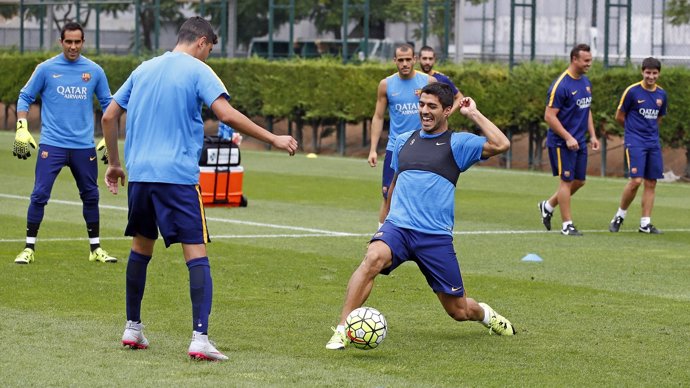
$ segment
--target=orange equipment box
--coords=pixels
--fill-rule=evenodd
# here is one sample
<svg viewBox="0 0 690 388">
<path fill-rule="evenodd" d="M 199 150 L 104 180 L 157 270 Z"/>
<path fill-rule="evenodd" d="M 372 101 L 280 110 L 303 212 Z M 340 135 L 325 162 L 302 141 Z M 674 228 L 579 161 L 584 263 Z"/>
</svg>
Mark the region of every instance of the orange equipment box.
<svg viewBox="0 0 690 388">
<path fill-rule="evenodd" d="M 207 206 L 222 206 L 243 207 L 247 206 L 247 201 L 242 192 L 243 176 L 244 170 L 242 166 L 224 167 L 201 166 L 199 182 L 201 188 L 203 204 Z"/>
</svg>

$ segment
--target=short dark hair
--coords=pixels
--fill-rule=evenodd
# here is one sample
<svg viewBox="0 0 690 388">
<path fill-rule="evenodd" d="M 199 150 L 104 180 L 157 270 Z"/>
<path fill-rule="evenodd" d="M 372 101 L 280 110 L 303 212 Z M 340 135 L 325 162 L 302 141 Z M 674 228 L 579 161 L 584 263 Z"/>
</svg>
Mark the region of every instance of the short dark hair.
<svg viewBox="0 0 690 388">
<path fill-rule="evenodd" d="M 425 45 L 420 49 L 419 54 L 421 57 L 421 53 L 424 51 L 429 51 L 433 53 L 435 57 L 435 51 L 431 46 Z"/>
<path fill-rule="evenodd" d="M 210 42 L 217 45 L 218 39 L 216 34 L 215 34 L 211 25 L 208 21 L 198 16 L 194 16 L 185 21 L 179 29 L 177 43 L 192 43 L 203 36 Z"/>
<path fill-rule="evenodd" d="M 649 69 L 655 69 L 659 71 L 661 71 L 661 62 L 657 59 L 652 57 L 648 57 L 643 60 L 642 65 L 642 70 Z"/>
<path fill-rule="evenodd" d="M 571 63 L 574 59 L 579 57 L 581 51 L 590 52 L 591 52 L 591 49 L 589 45 L 585 44 L 579 44 L 575 46 L 574 46 L 570 53 L 570 59 Z"/>
<path fill-rule="evenodd" d="M 444 83 L 438 82 L 433 82 L 423 87 L 420 94 L 427 94 L 435 96 L 438 98 L 443 108 L 444 109 L 453 105 L 454 101 L 454 95 L 452 90 L 450 86 Z"/>
<path fill-rule="evenodd" d="M 73 22 L 69 22 L 65 24 L 61 30 L 61 40 L 64 40 L 66 31 L 72 31 L 79 30 L 81 33 L 81 39 L 83 42 L 84 38 L 84 32 L 83 28 L 79 23 Z"/>
<path fill-rule="evenodd" d="M 396 46 L 394 52 L 394 56 L 397 56 L 397 51 L 399 50 L 402 52 L 406 52 L 411 50 L 413 53 L 414 55 L 414 49 L 411 44 L 405 43 L 403 43 Z"/>
</svg>

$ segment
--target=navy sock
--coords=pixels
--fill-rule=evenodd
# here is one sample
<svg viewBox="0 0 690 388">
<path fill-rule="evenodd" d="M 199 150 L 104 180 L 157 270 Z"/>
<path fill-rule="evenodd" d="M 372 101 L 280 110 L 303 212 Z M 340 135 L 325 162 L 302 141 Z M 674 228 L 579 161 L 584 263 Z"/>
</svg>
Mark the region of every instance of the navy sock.
<svg viewBox="0 0 690 388">
<path fill-rule="evenodd" d="M 207 334 L 208 330 L 208 321 L 211 310 L 212 300 L 212 282 L 208 257 L 202 257 L 190 260 L 186 263 L 189 269 L 190 295 L 192 304 L 193 322 L 193 330 L 202 333 Z"/>
<path fill-rule="evenodd" d="M 131 250 L 126 271 L 126 306 L 127 320 L 136 322 L 140 322 L 141 303 L 143 298 L 146 280 L 147 266 L 152 256 L 146 256 L 132 251 Z"/>
<path fill-rule="evenodd" d="M 100 247 L 100 242 L 93 242 L 95 241 L 99 241 L 99 222 L 94 222 L 96 223 L 87 223 L 87 231 L 90 242 L 90 248 L 91 252 Z"/>
<path fill-rule="evenodd" d="M 33 223 L 27 222 L 26 234 L 27 240 L 26 245 L 25 243 L 25 248 L 29 248 L 35 250 L 35 243 L 38 232 L 40 225 L 40 223 Z M 31 241 L 33 242 L 29 242 L 29 240 Z"/>
</svg>

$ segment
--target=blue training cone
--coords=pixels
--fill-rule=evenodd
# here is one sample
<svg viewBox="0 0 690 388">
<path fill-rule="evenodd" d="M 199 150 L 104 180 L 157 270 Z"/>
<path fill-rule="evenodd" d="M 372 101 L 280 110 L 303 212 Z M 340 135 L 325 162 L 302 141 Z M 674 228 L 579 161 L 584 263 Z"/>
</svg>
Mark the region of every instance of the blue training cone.
<svg viewBox="0 0 690 388">
<path fill-rule="evenodd" d="M 529 253 L 521 259 L 521 261 L 526 262 L 542 262 L 543 260 L 541 257 L 536 254 L 532 253 Z"/>
</svg>

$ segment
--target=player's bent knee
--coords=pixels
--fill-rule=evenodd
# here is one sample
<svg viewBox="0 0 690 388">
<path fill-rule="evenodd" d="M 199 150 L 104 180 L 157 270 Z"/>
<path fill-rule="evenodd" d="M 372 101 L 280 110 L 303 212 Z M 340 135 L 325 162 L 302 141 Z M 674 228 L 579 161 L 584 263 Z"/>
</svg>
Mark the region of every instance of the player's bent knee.
<svg viewBox="0 0 690 388">
<path fill-rule="evenodd" d="M 655 188 L 657 184 L 657 180 L 645 179 L 644 182 L 644 186 L 647 188 L 653 189 Z"/>
<path fill-rule="evenodd" d="M 97 206 L 99 199 L 99 192 L 96 188 L 95 190 L 91 190 L 80 193 L 80 197 L 83 203 L 88 204 L 96 204 Z"/>
<path fill-rule="evenodd" d="M 33 206 L 39 206 L 43 207 L 46 206 L 51 196 L 47 193 L 32 193 L 30 197 L 30 200 Z"/>
<path fill-rule="evenodd" d="M 379 273 L 384 269 L 391 265 L 391 260 L 384 255 L 379 252 L 368 252 L 365 257 L 361 265 L 368 273 L 375 274 Z"/>
</svg>

